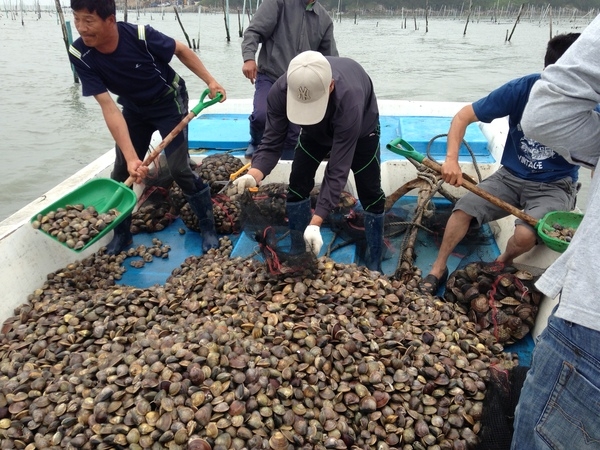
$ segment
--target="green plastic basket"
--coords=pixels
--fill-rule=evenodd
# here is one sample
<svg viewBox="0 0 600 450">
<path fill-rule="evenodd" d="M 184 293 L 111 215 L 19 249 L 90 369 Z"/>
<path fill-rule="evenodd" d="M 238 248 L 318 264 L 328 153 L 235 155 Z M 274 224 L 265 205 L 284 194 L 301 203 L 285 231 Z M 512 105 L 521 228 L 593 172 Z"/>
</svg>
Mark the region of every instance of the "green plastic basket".
<svg viewBox="0 0 600 450">
<path fill-rule="evenodd" d="M 563 227 L 577 229 L 584 215 L 579 213 L 559 211 L 556 211 L 549 213 L 539 221 L 537 228 L 539 232 L 537 233 L 547 246 L 553 250 L 562 253 L 567 249 L 569 242 L 550 236 L 544 231 L 550 227 L 551 229 L 554 224 L 559 224 Z"/>
<path fill-rule="evenodd" d="M 86 207 L 90 206 L 94 206 L 99 213 L 104 213 L 113 208 L 119 211 L 119 215 L 96 236 L 88 241 L 82 248 L 76 249 L 70 247 L 65 243 L 60 241 L 53 236 L 39 228 L 40 232 L 69 249 L 76 252 L 80 252 L 92 245 L 120 223 L 131 213 L 137 202 L 137 197 L 133 190 L 128 187 L 124 184 L 108 178 L 98 178 L 89 181 L 83 185 L 77 188 L 34 215 L 29 222 L 32 223 L 37 219 L 39 215 L 44 215 L 51 211 L 66 207 L 67 205 L 82 204 Z"/>
</svg>

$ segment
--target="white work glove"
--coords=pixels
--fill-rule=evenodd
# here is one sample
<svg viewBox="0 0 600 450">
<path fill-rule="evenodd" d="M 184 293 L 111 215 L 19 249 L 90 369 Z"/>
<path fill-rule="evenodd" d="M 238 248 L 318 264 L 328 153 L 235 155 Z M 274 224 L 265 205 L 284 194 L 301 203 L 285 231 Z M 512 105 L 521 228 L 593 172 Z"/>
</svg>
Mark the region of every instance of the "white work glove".
<svg viewBox="0 0 600 450">
<path fill-rule="evenodd" d="M 237 187 L 237 194 L 243 194 L 246 189 L 253 188 L 257 186 L 256 180 L 251 174 L 246 174 L 233 181 L 233 185 Z"/>
<path fill-rule="evenodd" d="M 316 256 L 318 256 L 320 251 L 323 244 L 323 240 L 320 231 L 320 227 L 316 225 L 308 225 L 305 230 L 303 237 L 306 245 L 306 250 L 312 252 Z"/>
</svg>

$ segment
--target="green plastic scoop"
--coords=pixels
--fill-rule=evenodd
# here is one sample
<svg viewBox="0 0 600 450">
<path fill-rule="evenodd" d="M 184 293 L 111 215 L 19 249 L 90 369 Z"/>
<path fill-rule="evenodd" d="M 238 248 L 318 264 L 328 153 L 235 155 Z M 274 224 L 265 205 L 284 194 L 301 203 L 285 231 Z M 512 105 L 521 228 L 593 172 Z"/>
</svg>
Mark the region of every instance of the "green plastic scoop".
<svg viewBox="0 0 600 450">
<path fill-rule="evenodd" d="M 93 206 L 98 213 L 104 213 L 115 208 L 118 212 L 117 217 L 98 234 L 88 241 L 80 248 L 72 248 L 64 242 L 59 241 L 56 237 L 40 229 L 45 235 L 76 252 L 81 252 L 96 242 L 113 229 L 131 213 L 137 202 L 136 194 L 130 188 L 133 184 L 135 178 L 129 177 L 123 184 L 109 178 L 95 178 L 82 185 L 34 215 L 30 220 L 32 224 L 41 217 L 52 211 L 71 205 L 81 204 L 85 207 Z M 222 96 L 219 92 L 213 99 L 205 100 L 210 91 L 206 89 L 201 96 L 199 102 L 144 160 L 143 165 L 148 166 L 155 160 L 169 143 L 186 127 L 191 120 L 207 107 L 220 101 Z"/>
<path fill-rule="evenodd" d="M 583 214 L 568 212 L 556 211 L 546 214 L 540 221 L 499 198 L 480 188 L 475 184 L 463 178 L 462 186 L 468 190 L 521 219 L 533 227 L 543 242 L 550 248 L 558 252 L 564 252 L 568 246 L 568 242 L 549 235 L 548 232 L 552 232 L 556 230 L 552 225 L 557 224 L 564 228 L 572 228 L 576 229 L 583 217 Z M 418 152 L 407 142 L 400 138 L 396 138 L 386 145 L 387 149 L 394 153 L 416 161 L 441 174 L 441 165 Z"/>
</svg>

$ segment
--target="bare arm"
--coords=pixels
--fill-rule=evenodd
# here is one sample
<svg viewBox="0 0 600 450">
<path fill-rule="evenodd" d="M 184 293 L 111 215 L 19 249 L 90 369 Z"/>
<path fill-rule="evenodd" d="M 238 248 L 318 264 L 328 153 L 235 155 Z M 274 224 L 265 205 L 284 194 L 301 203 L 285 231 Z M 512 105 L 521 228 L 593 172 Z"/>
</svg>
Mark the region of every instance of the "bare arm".
<svg viewBox="0 0 600 450">
<path fill-rule="evenodd" d="M 197 76 L 205 82 L 210 91 L 209 97 L 213 98 L 220 92 L 223 97 L 221 101 L 222 103 L 226 98 L 226 91 L 215 79 L 204 65 L 198 56 L 188 47 L 180 41 L 176 41 L 175 54 L 180 61 Z"/>
<path fill-rule="evenodd" d="M 142 161 L 139 159 L 131 141 L 127 125 L 121 111 L 108 92 L 94 96 L 101 107 L 104 119 L 110 132 L 121 151 L 127 163 L 127 169 L 130 175 L 135 178 L 135 182 L 138 183 L 148 174 L 148 168 L 142 165 Z"/>
<path fill-rule="evenodd" d="M 244 76 L 250 80 L 252 84 L 254 84 L 257 74 L 257 65 L 255 61 L 256 60 L 248 60 L 244 62 L 242 69 Z"/>
<path fill-rule="evenodd" d="M 462 173 L 458 161 L 460 147 L 464 138 L 467 127 L 478 120 L 471 104 L 464 107 L 453 117 L 447 138 L 447 152 L 445 161 L 442 166 L 442 177 L 445 182 L 455 186 L 460 186 L 462 183 Z"/>
</svg>

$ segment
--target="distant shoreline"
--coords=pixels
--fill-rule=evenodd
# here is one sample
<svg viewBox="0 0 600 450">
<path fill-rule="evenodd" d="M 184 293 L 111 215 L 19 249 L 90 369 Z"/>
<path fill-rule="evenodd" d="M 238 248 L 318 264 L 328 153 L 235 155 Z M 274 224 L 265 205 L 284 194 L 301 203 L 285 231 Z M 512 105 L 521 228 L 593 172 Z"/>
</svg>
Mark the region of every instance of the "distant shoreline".
<svg viewBox="0 0 600 450">
<path fill-rule="evenodd" d="M 465 8 L 448 8 L 444 6 L 437 10 L 430 9 L 426 12 L 424 8 L 409 9 L 403 8 L 392 10 L 368 10 L 362 9 L 341 11 L 329 10 L 329 14 L 337 20 L 343 18 L 350 20 L 355 18 L 380 19 L 398 18 L 407 21 L 413 20 L 436 19 L 459 20 L 478 22 L 482 21 L 500 24 L 514 23 L 518 16 L 519 12 L 518 8 L 508 10 L 500 9 L 501 10 L 475 8 L 470 12 Z M 591 22 L 600 11 L 595 9 L 581 11 L 574 7 L 554 9 L 550 16 L 546 8 L 532 6 L 522 13 L 518 21 L 539 22 L 548 21 L 550 17 L 554 23 L 566 20 L 570 22 L 585 20 L 586 24 Z M 56 13 L 56 9 L 48 4 L 43 7 L 31 5 L 21 6 L 25 15 L 41 13 Z M 139 9 L 140 13 L 150 13 L 154 14 L 173 13 L 175 5 L 164 6 L 144 7 Z M 6 8 L 6 4 L 0 11 L 0 19 L 10 17 L 16 20 L 22 11 L 16 6 Z M 190 5 L 186 6 L 177 6 L 177 12 L 185 14 L 198 13 L 199 5 Z M 222 8 L 202 7 L 202 14 L 220 15 L 224 13 Z M 229 15 L 236 15 L 241 14 L 241 10 L 237 8 L 229 8 Z M 63 4 L 62 8 L 64 14 L 70 13 L 70 7 Z M 128 8 L 128 15 L 139 12 L 135 7 Z M 123 14 L 123 9 L 117 7 L 117 14 Z"/>
</svg>

